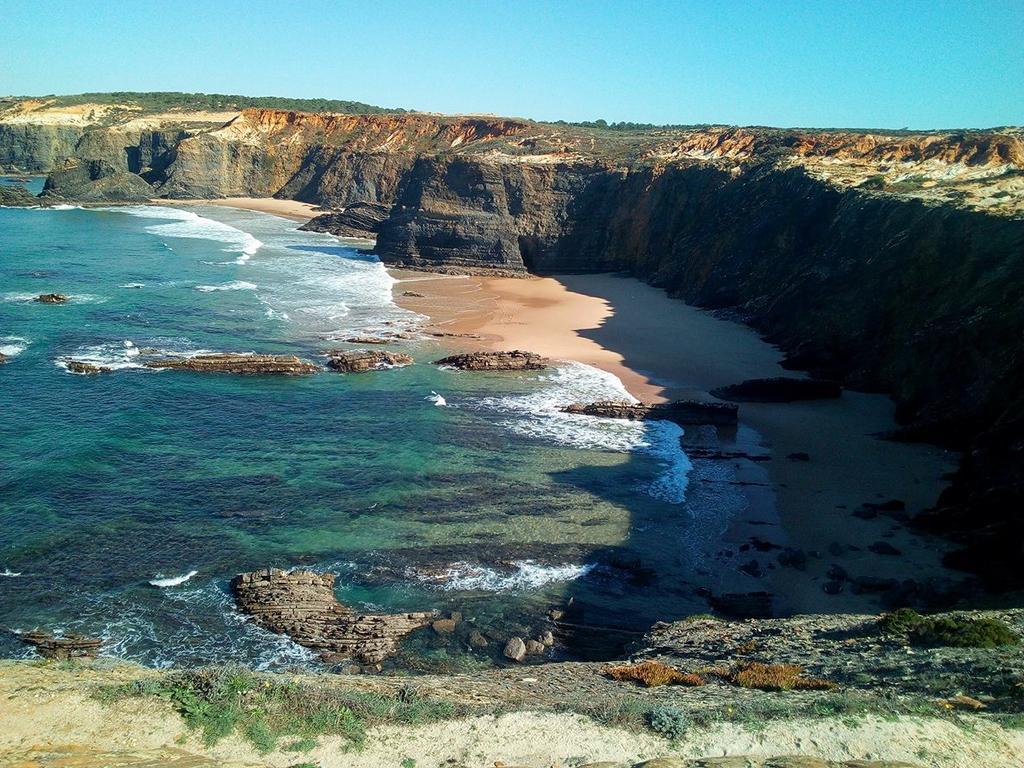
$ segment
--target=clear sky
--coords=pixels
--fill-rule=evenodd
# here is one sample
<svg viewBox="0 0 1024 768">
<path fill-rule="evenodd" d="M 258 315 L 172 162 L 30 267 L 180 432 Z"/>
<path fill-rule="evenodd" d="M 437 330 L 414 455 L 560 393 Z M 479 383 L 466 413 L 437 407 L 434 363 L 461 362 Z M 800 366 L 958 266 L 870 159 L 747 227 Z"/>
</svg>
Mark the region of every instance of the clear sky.
<svg viewBox="0 0 1024 768">
<path fill-rule="evenodd" d="M 347 99 L 440 112 L 482 112 L 545 119 L 831 127 L 983 127 L 1024 124 L 1024 0 L 679 0 L 675 2 L 491 0 L 367 0 L 360 2 L 313 0 L 3 0 L 0 16 L 0 94 L 17 95 L 122 90 L 172 90 Z"/>
</svg>

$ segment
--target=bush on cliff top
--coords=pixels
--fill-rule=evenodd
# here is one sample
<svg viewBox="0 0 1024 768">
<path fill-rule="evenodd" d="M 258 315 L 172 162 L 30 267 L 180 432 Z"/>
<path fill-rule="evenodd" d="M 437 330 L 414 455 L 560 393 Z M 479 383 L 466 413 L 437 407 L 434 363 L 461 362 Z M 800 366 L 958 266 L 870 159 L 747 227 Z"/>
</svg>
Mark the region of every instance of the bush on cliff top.
<svg viewBox="0 0 1024 768">
<path fill-rule="evenodd" d="M 1020 639 L 1000 620 L 989 618 L 972 618 L 964 616 L 948 616 L 926 617 L 909 608 L 902 608 L 881 616 L 878 623 L 883 632 L 905 635 L 915 645 L 969 648 L 990 648 L 1017 644 Z"/>
</svg>

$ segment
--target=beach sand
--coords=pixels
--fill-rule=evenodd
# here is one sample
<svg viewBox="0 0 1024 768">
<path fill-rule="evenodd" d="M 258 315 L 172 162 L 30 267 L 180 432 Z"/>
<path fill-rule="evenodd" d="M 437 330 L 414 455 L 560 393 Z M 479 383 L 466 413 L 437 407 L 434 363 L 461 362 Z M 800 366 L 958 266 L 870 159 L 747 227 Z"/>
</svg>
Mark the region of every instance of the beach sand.
<svg viewBox="0 0 1024 768">
<path fill-rule="evenodd" d="M 317 205 L 291 200 L 282 200 L 270 198 L 230 197 L 217 199 L 192 199 L 188 200 L 170 199 L 153 199 L 153 203 L 159 205 L 211 205 L 235 208 L 266 213 L 304 222 L 318 215 Z"/>
<path fill-rule="evenodd" d="M 759 456 L 770 455 L 770 460 L 714 459 L 731 462 L 747 498 L 747 510 L 725 535 L 723 567 L 748 562 L 752 538 L 802 550 L 808 557 L 804 568 L 773 566 L 763 578 L 745 577 L 749 591 L 767 590 L 776 595 L 776 611 L 799 613 L 878 610 L 877 596 L 853 594 L 849 582 L 838 596 L 823 591 L 831 566 L 839 566 L 851 575 L 920 580 L 934 576 L 957 577 L 939 564 L 947 543 L 939 539 L 913 533 L 889 516 L 865 520 L 851 514 L 862 504 L 896 499 L 905 503 L 907 513 L 914 514 L 934 504 L 944 484 L 941 477 L 954 468 L 957 455 L 934 447 L 881 440 L 876 435 L 893 428 L 893 404 L 886 396 L 847 392 L 839 400 L 773 404 L 740 404 L 741 429 L 719 437 L 721 450 Z M 650 402 L 682 398 L 709 400 L 710 389 L 751 378 L 798 374 L 780 368 L 781 353 L 746 326 L 712 316 L 635 279 L 614 275 L 581 275 L 535 278 L 450 277 L 394 270 L 396 301 L 431 318 L 429 330 L 459 336 L 466 348 L 524 349 L 550 357 L 587 363 L 617 375 L 636 398 Z M 882 541 L 900 549 L 901 555 L 874 554 L 867 547 Z M 787 458 L 794 453 L 807 453 L 809 462 Z M 423 297 L 403 295 L 409 290 Z"/>
</svg>

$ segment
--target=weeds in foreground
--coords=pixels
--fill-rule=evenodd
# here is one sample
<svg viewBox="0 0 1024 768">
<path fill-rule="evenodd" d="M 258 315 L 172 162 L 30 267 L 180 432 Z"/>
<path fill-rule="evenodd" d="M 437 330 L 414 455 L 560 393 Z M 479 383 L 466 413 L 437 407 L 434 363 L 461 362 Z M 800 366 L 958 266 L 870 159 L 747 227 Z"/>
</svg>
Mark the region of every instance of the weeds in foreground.
<svg viewBox="0 0 1024 768">
<path fill-rule="evenodd" d="M 95 694 L 104 702 L 140 696 L 157 696 L 172 701 L 190 729 L 200 732 L 205 744 L 212 745 L 232 733 L 242 734 L 259 752 L 273 751 L 282 737 L 296 737 L 285 749 L 306 752 L 315 747 L 318 736 L 341 736 L 352 749 L 364 744 L 366 727 L 384 723 L 418 724 L 439 721 L 469 714 L 465 708 L 446 701 L 424 698 L 407 689 L 395 696 L 343 690 L 328 686 L 276 680 L 259 676 L 247 670 L 230 668 L 176 673 L 161 679 L 138 681 L 124 685 L 103 687 Z"/>
<path fill-rule="evenodd" d="M 696 674 L 687 673 L 665 664 L 654 660 L 646 660 L 638 663 L 606 667 L 601 671 L 608 677 L 617 681 L 628 681 L 637 682 L 647 687 L 653 687 L 670 684 L 693 686 L 700 686 L 705 684 L 705 680 Z"/>
</svg>

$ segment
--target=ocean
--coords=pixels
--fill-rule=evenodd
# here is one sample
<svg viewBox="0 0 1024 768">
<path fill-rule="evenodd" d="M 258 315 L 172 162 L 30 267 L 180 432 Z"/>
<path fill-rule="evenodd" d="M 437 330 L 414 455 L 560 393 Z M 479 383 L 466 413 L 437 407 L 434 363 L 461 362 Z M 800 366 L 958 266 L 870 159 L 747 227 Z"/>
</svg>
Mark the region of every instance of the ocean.
<svg viewBox="0 0 1024 768">
<path fill-rule="evenodd" d="M 682 448 L 683 430 L 668 423 L 633 424 L 562 414 L 558 407 L 575 401 L 629 397 L 615 376 L 571 361 L 544 372 L 475 375 L 430 365 L 458 345 L 419 332 L 426 318 L 393 304 L 393 279 L 375 257 L 331 236 L 297 231 L 297 223 L 270 215 L 211 206 L 134 206 L 102 209 L 0 209 L 0 351 L 9 359 L 0 368 L 0 628 L 0 656 L 31 656 L 16 633 L 35 628 L 100 636 L 104 654 L 158 667 L 235 662 L 262 669 L 322 666 L 307 650 L 254 626 L 235 611 L 227 582 L 238 572 L 269 566 L 337 572 L 338 598 L 359 611 L 451 609 L 499 635 L 543 628 L 547 610 L 571 598 L 587 625 L 638 631 L 655 621 L 707 610 L 695 587 L 714 586 L 714 551 L 742 501 L 715 465 L 695 469 Z M 412 334 L 389 348 L 411 353 L 416 365 L 359 375 L 324 372 L 306 377 L 240 377 L 145 369 L 139 352 L 185 356 L 205 352 L 289 353 L 318 363 L 346 337 L 387 332 Z M 411 636 L 405 653 L 420 670 L 494 663 L 501 649 L 474 651 L 428 632 Z M 562 657 L 601 654 L 611 641 L 559 647 Z M 100 376 L 69 373 L 69 358 L 113 368 Z M 66 305 L 43 305 L 32 298 L 53 291 L 71 296 Z"/>
</svg>

